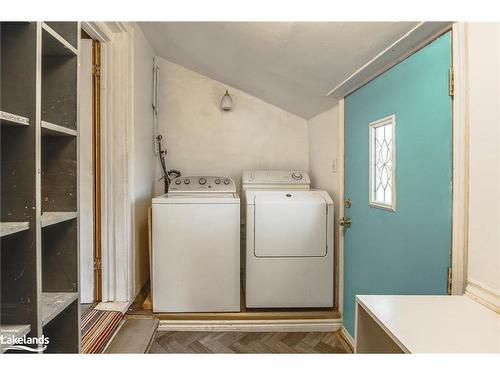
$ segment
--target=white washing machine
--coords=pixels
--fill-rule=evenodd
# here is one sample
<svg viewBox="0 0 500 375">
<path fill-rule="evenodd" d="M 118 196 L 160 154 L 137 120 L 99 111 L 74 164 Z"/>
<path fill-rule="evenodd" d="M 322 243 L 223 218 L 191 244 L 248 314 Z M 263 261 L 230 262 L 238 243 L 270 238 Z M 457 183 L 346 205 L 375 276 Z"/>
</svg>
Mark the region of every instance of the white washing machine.
<svg viewBox="0 0 500 375">
<path fill-rule="evenodd" d="M 242 178 L 242 193 L 245 197 L 246 239 L 246 280 L 245 294 L 246 306 L 250 308 L 284 308 L 333 307 L 333 259 L 334 249 L 333 244 L 334 210 L 333 201 L 326 191 L 310 190 L 310 180 L 308 174 L 302 171 L 246 171 Z"/>
<path fill-rule="evenodd" d="M 205 176 L 178 177 L 172 181 L 168 194 L 157 197 L 152 200 L 152 303 L 154 312 L 211 312 L 240 311 L 240 201 L 234 181 L 227 177 Z"/>
</svg>

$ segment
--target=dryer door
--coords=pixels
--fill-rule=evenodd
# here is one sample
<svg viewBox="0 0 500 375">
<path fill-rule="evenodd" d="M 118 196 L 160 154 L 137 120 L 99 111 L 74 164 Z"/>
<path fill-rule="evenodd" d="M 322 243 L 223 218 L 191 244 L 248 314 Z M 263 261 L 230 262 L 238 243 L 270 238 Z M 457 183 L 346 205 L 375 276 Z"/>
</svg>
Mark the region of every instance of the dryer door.
<svg viewBox="0 0 500 375">
<path fill-rule="evenodd" d="M 321 257 L 327 254 L 327 203 L 321 195 L 313 191 L 270 191 L 256 193 L 254 200 L 255 207 L 254 226 L 254 253 L 256 257 Z"/>
</svg>

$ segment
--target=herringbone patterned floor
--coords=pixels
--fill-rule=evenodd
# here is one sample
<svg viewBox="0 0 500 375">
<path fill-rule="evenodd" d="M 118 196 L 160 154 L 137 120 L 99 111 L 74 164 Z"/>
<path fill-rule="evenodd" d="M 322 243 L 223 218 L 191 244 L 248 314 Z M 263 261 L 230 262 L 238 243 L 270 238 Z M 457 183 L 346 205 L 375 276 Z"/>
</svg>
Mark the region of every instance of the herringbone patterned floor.
<svg viewBox="0 0 500 375">
<path fill-rule="evenodd" d="M 339 333 L 329 333 L 317 332 L 301 333 L 239 332 L 157 332 L 149 352 L 154 353 L 347 353 L 351 351 Z"/>
</svg>

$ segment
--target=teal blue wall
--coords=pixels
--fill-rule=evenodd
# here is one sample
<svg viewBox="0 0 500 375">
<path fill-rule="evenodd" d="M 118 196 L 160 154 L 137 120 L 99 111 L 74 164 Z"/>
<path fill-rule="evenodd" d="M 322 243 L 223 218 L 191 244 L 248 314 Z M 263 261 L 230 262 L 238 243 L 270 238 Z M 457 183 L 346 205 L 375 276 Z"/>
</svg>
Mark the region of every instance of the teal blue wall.
<svg viewBox="0 0 500 375">
<path fill-rule="evenodd" d="M 344 325 L 350 334 L 354 335 L 355 294 L 446 294 L 447 269 L 450 263 L 449 253 L 451 248 L 452 111 L 451 99 L 448 94 L 448 70 L 451 65 L 451 37 L 449 32 L 432 43 L 350 95 L 345 100 L 345 197 L 352 200 L 352 207 L 345 210 L 345 215 L 352 218 L 353 226 L 345 231 L 344 266 Z M 396 114 L 396 161 L 397 211 L 393 212 L 368 207 L 368 123 L 392 114 Z"/>
</svg>

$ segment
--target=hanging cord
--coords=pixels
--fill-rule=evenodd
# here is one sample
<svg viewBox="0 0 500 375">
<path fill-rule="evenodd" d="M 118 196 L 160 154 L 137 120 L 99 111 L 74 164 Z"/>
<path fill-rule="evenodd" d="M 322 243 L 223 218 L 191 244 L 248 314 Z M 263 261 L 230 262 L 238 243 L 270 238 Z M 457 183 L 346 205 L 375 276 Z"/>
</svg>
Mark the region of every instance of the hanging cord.
<svg viewBox="0 0 500 375">
<path fill-rule="evenodd" d="M 166 166 L 165 157 L 167 153 L 167 151 L 162 149 L 161 142 L 162 138 L 161 134 L 157 136 L 158 146 L 158 151 L 161 167 L 162 167 L 163 175 L 162 179 L 164 179 L 164 193 L 168 193 L 168 192 L 170 181 L 168 174 L 168 172 Z"/>
<path fill-rule="evenodd" d="M 180 176 L 181 174 L 178 170 L 167 170 L 167 166 L 166 161 L 167 149 L 163 150 L 161 145 L 162 137 L 158 132 L 158 117 L 159 111 L 158 90 L 159 68 L 157 67 L 155 59 L 153 59 L 153 100 L 152 104 L 153 114 L 153 121 L 154 135 L 158 134 L 153 141 L 157 141 L 157 150 L 160 162 L 162 168 L 163 176 L 160 180 L 164 178 L 164 194 L 168 193 L 171 180 Z"/>
<path fill-rule="evenodd" d="M 157 137 L 158 147 L 158 151 L 160 162 L 162 169 L 163 173 L 163 177 L 159 180 L 164 179 L 164 193 L 168 193 L 169 189 L 169 186 L 172 179 L 180 176 L 182 174 L 177 170 L 167 170 L 167 168 L 165 158 L 167 154 L 167 149 L 163 150 L 161 145 L 162 135 L 158 135 Z"/>
</svg>

